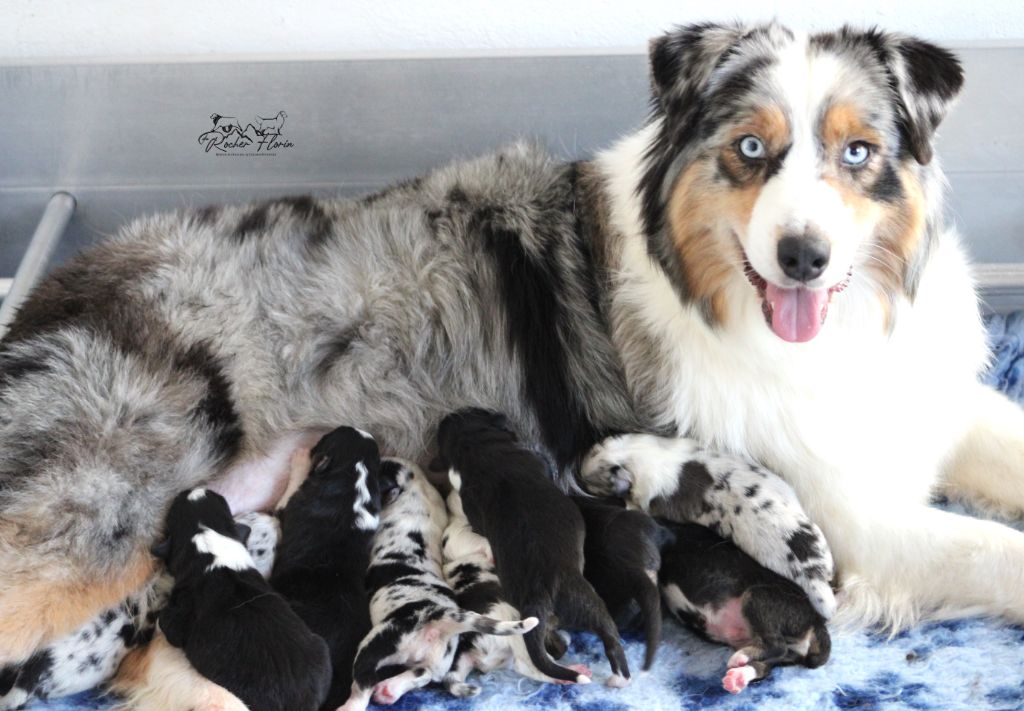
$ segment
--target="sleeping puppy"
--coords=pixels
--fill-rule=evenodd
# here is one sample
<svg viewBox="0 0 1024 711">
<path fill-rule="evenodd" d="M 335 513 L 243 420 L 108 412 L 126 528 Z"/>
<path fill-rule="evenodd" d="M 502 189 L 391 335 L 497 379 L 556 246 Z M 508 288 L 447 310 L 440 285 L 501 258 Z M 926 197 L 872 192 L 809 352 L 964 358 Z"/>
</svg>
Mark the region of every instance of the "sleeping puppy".
<svg viewBox="0 0 1024 711">
<path fill-rule="evenodd" d="M 541 620 L 537 630 L 523 638 L 534 665 L 546 675 L 562 681 L 585 683 L 590 679 L 579 671 L 556 664 L 543 648 L 549 620 L 554 613 L 564 627 L 592 630 L 601 638 L 613 672 L 607 684 L 620 687 L 628 682 L 630 673 L 617 629 L 603 602 L 583 576 L 584 521 L 578 507 L 553 484 L 543 460 L 520 445 L 501 414 L 478 409 L 468 409 L 449 415 L 441 422 L 438 433 L 438 468 L 448 469 L 452 487 L 460 493 L 463 509 L 473 529 L 489 541 L 506 600 L 522 613 Z"/>
<path fill-rule="evenodd" d="M 829 659 L 831 643 L 824 619 L 812 606 L 805 592 L 793 582 L 761 566 L 731 543 L 701 525 L 664 522 L 676 538 L 663 549 L 659 579 L 667 607 L 683 622 L 710 640 L 725 643 L 737 650 L 729 660 L 722 686 L 732 693 L 739 693 L 751 682 L 766 677 L 774 666 L 798 663 L 813 669 Z"/>
<path fill-rule="evenodd" d="M 220 495 L 200 487 L 177 495 L 167 516 L 167 540 L 154 548 L 154 553 L 163 559 L 175 581 L 168 604 L 159 615 L 158 626 L 170 644 L 183 650 L 190 664 L 203 676 L 234 694 L 253 711 L 299 711 L 317 709 L 327 694 L 331 675 L 329 651 L 325 642 L 313 633 L 261 576 L 242 542 L 249 531 L 233 522 L 227 502 Z"/>
<path fill-rule="evenodd" d="M 775 572 L 795 581 L 807 594 L 816 610 L 828 620 L 835 612 L 836 602 L 831 586 L 834 569 L 831 552 L 821 531 L 810 519 L 799 502 L 793 489 L 778 476 L 755 464 L 734 456 L 710 454 L 687 439 L 669 440 L 651 435 L 621 435 L 607 438 L 593 447 L 582 462 L 581 475 L 584 488 L 591 494 L 624 498 L 629 506 L 672 521 L 697 523 L 709 527 Z"/>
<path fill-rule="evenodd" d="M 661 636 L 661 600 L 657 582 L 658 571 L 661 565 L 660 549 L 671 538 L 671 534 L 648 515 L 640 511 L 626 509 L 617 500 L 575 496 L 573 498 L 583 516 L 586 527 L 584 547 L 584 577 L 590 582 L 613 616 L 621 614 L 633 600 L 639 607 L 646 638 L 646 650 L 643 669 L 647 670 L 652 665 Z"/>
<path fill-rule="evenodd" d="M 388 458 L 380 464 L 380 483 L 383 506 L 378 532 L 374 539 L 365 585 L 371 595 L 370 616 L 374 626 L 359 646 L 354 664 L 351 696 L 342 708 L 346 711 L 363 711 L 372 697 L 377 703 L 390 704 L 409 691 L 441 680 L 452 664 L 461 632 L 504 635 L 525 633 L 538 624 L 535 618 L 511 621 L 495 620 L 458 607 L 452 591 L 445 582 L 442 570 L 441 537 L 447 522 L 445 505 L 439 493 L 414 464 Z"/>
<path fill-rule="evenodd" d="M 463 510 L 459 493 L 453 489 L 447 497 L 449 522 L 442 538 L 445 579 L 452 588 L 459 607 L 494 618 L 508 621 L 520 619 L 520 614 L 513 606 L 504 601 L 500 583 L 494 571 L 493 557 L 487 540 L 472 530 Z M 521 636 L 498 636 L 467 633 L 461 635 L 451 670 L 444 676 L 443 685 L 453 695 L 459 697 L 473 696 L 480 692 L 480 687 L 465 682 L 468 675 L 474 668 L 484 673 L 501 668 L 512 667 L 523 676 L 544 682 L 558 682 L 534 666 Z M 560 658 L 565 652 L 565 641 L 552 629 L 546 642 L 548 651 Z M 589 674 L 585 667 L 579 667 L 579 671 Z"/>
<path fill-rule="evenodd" d="M 70 634 L 48 645 L 23 662 L 0 667 L 0 711 L 18 708 L 35 699 L 51 699 L 78 693 L 92 688 L 108 680 L 131 650 L 147 643 L 151 638 L 158 613 L 165 604 L 173 585 L 173 579 L 163 570 L 150 579 L 142 589 L 115 606 L 104 611 Z M 263 576 L 269 575 L 278 536 L 277 519 L 265 514 L 253 513 L 238 517 L 236 521 L 251 528 L 246 546 Z"/>
<path fill-rule="evenodd" d="M 350 427 L 341 427 L 324 436 L 312 450 L 308 475 L 280 513 L 282 538 L 270 583 L 314 633 L 324 638 L 330 648 L 333 677 L 324 707 L 332 710 L 347 699 L 352 682 L 352 667 L 358 645 L 370 630 L 369 603 L 365 582 L 373 536 L 377 528 L 380 505 L 378 476 L 380 460 L 377 444 L 369 434 Z"/>
</svg>

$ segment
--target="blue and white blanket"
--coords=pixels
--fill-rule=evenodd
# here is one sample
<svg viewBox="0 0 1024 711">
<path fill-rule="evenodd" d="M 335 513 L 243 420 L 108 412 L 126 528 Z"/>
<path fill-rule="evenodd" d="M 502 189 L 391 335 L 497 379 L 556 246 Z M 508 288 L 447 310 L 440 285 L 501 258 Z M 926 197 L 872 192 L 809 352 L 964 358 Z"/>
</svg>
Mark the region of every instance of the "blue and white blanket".
<svg viewBox="0 0 1024 711">
<path fill-rule="evenodd" d="M 597 639 L 588 635 L 575 635 L 567 658 L 591 665 L 597 682 L 588 686 L 540 685 L 509 673 L 494 673 L 482 679 L 483 693 L 473 700 L 456 700 L 435 689 L 409 694 L 393 707 L 396 711 L 477 709 L 499 711 L 516 707 L 555 711 L 618 711 L 628 709 L 775 709 L 788 711 L 834 709 L 1024 709 L 1024 629 L 992 621 L 970 620 L 924 625 L 891 639 L 871 633 L 834 634 L 831 660 L 815 671 L 796 667 L 775 669 L 770 678 L 733 697 L 720 687 L 730 650 L 700 640 L 667 619 L 663 643 L 651 672 L 635 674 L 632 685 L 622 690 L 608 690 L 598 683 L 610 673 Z M 987 323 L 994 360 L 984 380 L 1024 405 L 1024 311 L 1007 316 L 992 316 Z M 65 711 L 69 709 L 105 709 L 108 705 L 99 695 L 87 694 L 29 707 L 33 711 Z M 639 670 L 643 654 L 642 639 L 635 633 L 625 633 L 630 667 Z"/>
</svg>

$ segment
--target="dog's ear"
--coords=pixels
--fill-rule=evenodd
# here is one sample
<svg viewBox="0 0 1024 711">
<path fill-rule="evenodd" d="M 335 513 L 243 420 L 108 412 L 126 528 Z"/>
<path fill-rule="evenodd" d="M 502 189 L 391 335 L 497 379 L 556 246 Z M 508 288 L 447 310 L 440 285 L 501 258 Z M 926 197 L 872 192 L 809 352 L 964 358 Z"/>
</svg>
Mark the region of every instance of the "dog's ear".
<svg viewBox="0 0 1024 711">
<path fill-rule="evenodd" d="M 908 150 L 919 164 L 928 164 L 933 156 L 932 140 L 936 129 L 944 118 L 950 106 L 963 87 L 964 75 L 961 63 L 950 51 L 925 41 L 910 36 L 886 34 L 889 67 L 896 82 L 898 119 L 902 136 Z"/>
<path fill-rule="evenodd" d="M 151 546 L 150 551 L 153 556 L 161 560 L 165 561 L 169 558 L 171 546 L 170 538 L 165 538 L 165 539 L 156 543 Z"/>
<path fill-rule="evenodd" d="M 655 106 L 670 115 L 685 111 L 695 111 L 698 103 L 698 97 L 722 57 L 735 46 L 748 30 L 740 25 L 703 23 L 676 27 L 673 31 L 652 40 L 649 45 L 649 59 L 653 99 Z"/>
<path fill-rule="evenodd" d="M 235 533 L 236 537 L 243 545 L 247 544 L 249 537 L 251 534 L 251 527 L 243 523 L 235 522 Z"/>
</svg>

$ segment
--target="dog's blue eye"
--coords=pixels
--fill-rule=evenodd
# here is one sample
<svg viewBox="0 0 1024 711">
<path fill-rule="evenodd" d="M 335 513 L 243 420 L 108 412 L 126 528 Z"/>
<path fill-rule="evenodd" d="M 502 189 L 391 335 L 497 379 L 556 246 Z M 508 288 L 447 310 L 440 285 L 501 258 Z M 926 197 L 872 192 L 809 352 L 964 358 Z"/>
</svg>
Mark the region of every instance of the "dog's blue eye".
<svg viewBox="0 0 1024 711">
<path fill-rule="evenodd" d="M 759 159 L 765 157 L 765 147 L 762 140 L 752 135 L 747 135 L 740 139 L 739 144 L 739 152 L 745 157 L 749 159 Z"/>
<path fill-rule="evenodd" d="M 857 141 L 847 145 L 844 151 L 842 159 L 845 164 L 855 166 L 865 163 L 870 155 L 870 149 L 867 143 Z"/>
</svg>

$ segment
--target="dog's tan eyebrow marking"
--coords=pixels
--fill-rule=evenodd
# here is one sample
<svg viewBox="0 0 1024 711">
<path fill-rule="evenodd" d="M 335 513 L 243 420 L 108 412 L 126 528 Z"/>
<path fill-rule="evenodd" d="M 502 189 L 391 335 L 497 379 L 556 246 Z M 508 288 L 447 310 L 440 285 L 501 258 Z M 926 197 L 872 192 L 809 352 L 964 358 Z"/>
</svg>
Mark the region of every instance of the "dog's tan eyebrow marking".
<svg viewBox="0 0 1024 711">
<path fill-rule="evenodd" d="M 862 113 L 855 105 L 846 102 L 831 104 L 823 113 L 819 125 L 819 134 L 827 155 L 831 155 L 841 150 L 847 142 L 857 140 L 867 142 L 876 146 L 881 145 L 883 141 L 880 133 L 871 124 L 864 120 Z"/>
</svg>

